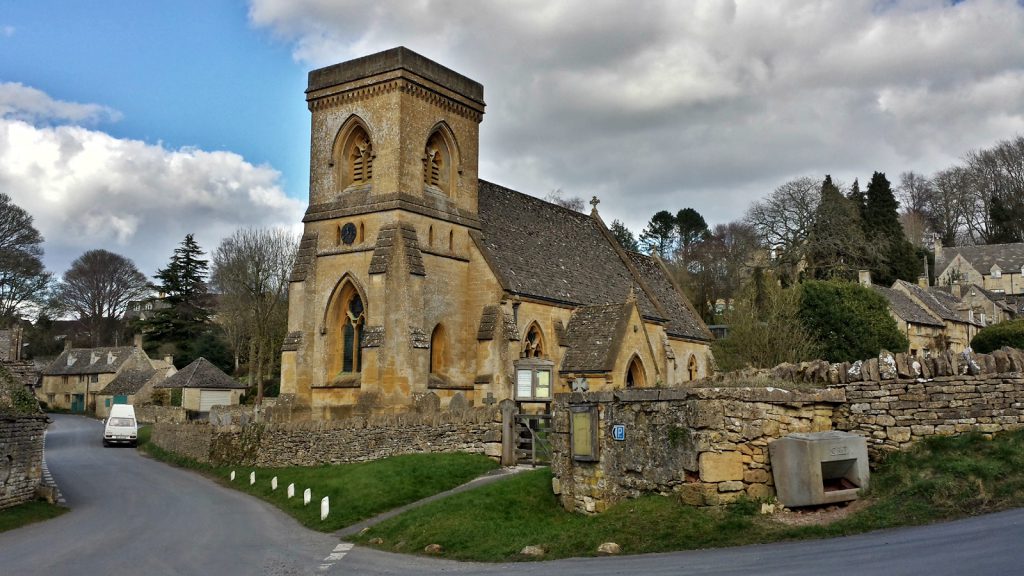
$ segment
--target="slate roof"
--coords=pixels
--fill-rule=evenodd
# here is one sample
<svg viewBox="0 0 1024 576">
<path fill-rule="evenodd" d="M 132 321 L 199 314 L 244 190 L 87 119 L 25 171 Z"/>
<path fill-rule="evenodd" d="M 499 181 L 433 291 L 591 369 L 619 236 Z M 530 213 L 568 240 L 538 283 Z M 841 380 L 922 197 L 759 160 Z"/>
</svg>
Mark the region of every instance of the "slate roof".
<svg viewBox="0 0 1024 576">
<path fill-rule="evenodd" d="M 635 293 L 638 307 L 644 319 L 667 322 L 665 331 L 674 336 L 709 341 L 712 336 L 681 294 L 676 290 L 655 261 L 643 255 L 626 254 L 619 249 L 598 219 L 485 181 L 479 180 L 478 207 L 482 230 L 479 242 L 485 257 L 504 289 L 511 293 L 548 301 L 579 306 L 622 305 L 632 289 Z"/>
<path fill-rule="evenodd" d="M 926 307 L 930 312 L 946 321 L 963 322 L 969 322 L 960 316 L 958 311 L 961 301 L 950 293 L 934 288 L 925 289 L 915 284 L 898 279 L 894 284 L 894 288 L 899 285 L 905 288 L 909 293 Z"/>
<path fill-rule="evenodd" d="M 1012 243 L 1008 244 L 996 244 L 968 246 L 943 247 L 941 256 L 936 263 L 936 270 L 943 271 L 958 253 L 978 271 L 983 274 L 989 274 L 991 267 L 996 263 L 1004 273 L 1019 273 L 1024 263 L 1024 243 Z"/>
<path fill-rule="evenodd" d="M 157 370 L 150 368 L 136 368 L 132 367 L 124 370 L 118 374 L 101 390 L 96 394 L 103 395 L 131 395 L 135 394 L 144 387 L 143 386 L 158 374 Z"/>
<path fill-rule="evenodd" d="M 922 325 L 927 325 L 941 327 L 945 326 L 943 320 L 923 308 L 902 292 L 878 285 L 872 285 L 872 288 L 889 302 L 890 309 L 898 316 L 906 322 Z"/>
<path fill-rule="evenodd" d="M 237 381 L 226 374 L 203 357 L 200 357 L 174 374 L 153 386 L 157 388 L 193 388 L 216 389 L 247 388 L 245 384 Z"/>
<path fill-rule="evenodd" d="M 568 347 L 562 361 L 560 372 L 605 372 L 613 370 L 617 345 L 617 338 L 625 329 L 624 324 L 628 323 L 633 303 L 625 303 L 589 306 L 578 308 L 570 319 L 565 335 L 565 343 Z"/>
<path fill-rule="evenodd" d="M 43 376 L 83 375 L 88 374 L 116 373 L 127 359 L 134 357 L 138 360 L 145 360 L 144 364 L 149 366 L 150 360 L 140 349 L 131 346 L 125 347 L 74 348 L 64 351 L 43 370 Z"/>
</svg>

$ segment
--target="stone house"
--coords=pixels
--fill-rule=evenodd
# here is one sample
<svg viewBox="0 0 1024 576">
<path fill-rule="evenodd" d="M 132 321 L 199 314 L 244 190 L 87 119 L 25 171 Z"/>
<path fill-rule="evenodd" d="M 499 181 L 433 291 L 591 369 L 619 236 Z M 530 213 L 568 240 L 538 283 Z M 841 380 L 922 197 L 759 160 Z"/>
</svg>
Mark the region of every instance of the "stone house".
<svg viewBox="0 0 1024 576">
<path fill-rule="evenodd" d="M 945 342 L 944 335 L 946 326 L 943 320 L 918 304 L 902 292 L 878 285 L 871 285 L 872 289 L 888 300 L 890 315 L 896 320 L 899 330 L 907 337 L 909 344 L 908 353 L 913 356 L 923 355 L 928 356 L 931 352 L 945 350 Z"/>
<path fill-rule="evenodd" d="M 283 346 L 281 392 L 310 407 L 315 418 L 343 417 L 357 407 L 376 411 L 400 411 L 430 391 L 446 406 L 456 395 L 473 406 L 508 399 L 549 401 L 552 394 L 585 385 L 594 390 L 677 385 L 710 374 L 709 342 L 713 337 L 658 259 L 621 249 L 598 214 L 596 197 L 587 215 L 478 179 L 479 126 L 485 109 L 482 85 L 402 47 L 310 72 L 306 99 L 312 115 L 310 199 L 289 292 L 288 335 Z"/>
<path fill-rule="evenodd" d="M 1024 243 L 999 244 L 967 246 L 943 247 L 940 240 L 936 239 L 934 246 L 936 278 L 936 285 L 946 286 L 956 283 L 966 286 L 973 284 L 991 292 L 1012 296 L 1024 295 Z"/>
<path fill-rule="evenodd" d="M 208 413 L 213 406 L 237 405 L 247 386 L 230 377 L 202 356 L 180 370 L 154 384 L 154 389 L 182 389 L 182 408 L 190 412 Z"/>
<path fill-rule="evenodd" d="M 67 347 L 61 354 L 43 369 L 41 386 L 37 391 L 37 398 L 52 407 L 77 412 L 93 412 L 96 408 L 96 396 L 124 370 L 154 369 L 152 361 L 139 347 L 120 347 L 74 348 Z"/>
<path fill-rule="evenodd" d="M 120 371 L 104 388 L 97 392 L 96 399 L 96 416 L 103 419 L 108 415 L 113 404 L 128 404 L 135 405 L 147 403 L 151 401 L 155 385 L 176 372 L 175 368 L 168 357 L 162 360 L 151 360 L 151 366 L 136 366 Z"/>
<path fill-rule="evenodd" d="M 991 291 L 975 284 L 964 285 L 954 284 L 949 286 L 939 286 L 938 288 L 959 297 L 968 313 L 969 318 L 974 320 L 984 327 L 1018 317 L 1020 313 L 1015 306 L 1017 299 L 1004 293 Z"/>
<path fill-rule="evenodd" d="M 945 349 L 954 352 L 961 352 L 970 346 L 970 341 L 982 327 L 967 308 L 957 295 L 937 287 L 926 287 L 898 279 L 892 286 L 892 290 L 899 292 L 908 297 L 916 304 L 942 320 L 944 327 L 941 337 L 945 344 Z"/>
</svg>

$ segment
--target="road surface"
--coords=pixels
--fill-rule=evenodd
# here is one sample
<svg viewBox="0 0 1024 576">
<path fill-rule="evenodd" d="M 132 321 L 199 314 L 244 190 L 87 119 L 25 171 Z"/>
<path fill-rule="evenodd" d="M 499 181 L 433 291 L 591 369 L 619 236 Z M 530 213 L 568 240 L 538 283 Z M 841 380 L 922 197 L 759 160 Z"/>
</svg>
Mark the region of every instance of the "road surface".
<svg viewBox="0 0 1024 576">
<path fill-rule="evenodd" d="M 196 474 L 141 457 L 132 448 L 101 448 L 101 424 L 83 417 L 57 415 L 47 437 L 47 462 L 72 511 L 57 519 L 0 534 L 0 575 L 182 574 L 191 575 L 236 575 L 349 574 L 365 576 L 446 574 L 473 575 L 595 576 L 602 575 L 818 576 L 822 574 L 853 574 L 871 576 L 993 574 L 1024 574 L 1024 509 L 940 524 L 877 532 L 844 538 L 674 553 L 507 564 L 460 563 L 423 557 L 403 556 L 339 543 L 334 536 L 311 531 L 262 501 L 220 486 Z"/>
</svg>

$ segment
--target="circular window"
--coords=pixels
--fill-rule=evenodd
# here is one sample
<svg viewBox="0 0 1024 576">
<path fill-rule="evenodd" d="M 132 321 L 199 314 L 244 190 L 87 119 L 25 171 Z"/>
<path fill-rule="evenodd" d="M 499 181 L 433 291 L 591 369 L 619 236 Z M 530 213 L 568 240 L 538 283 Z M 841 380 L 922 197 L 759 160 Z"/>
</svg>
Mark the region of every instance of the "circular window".
<svg viewBox="0 0 1024 576">
<path fill-rule="evenodd" d="M 357 233 L 356 226 L 352 223 L 346 223 L 341 230 L 341 238 L 343 243 L 347 245 L 351 245 L 355 241 Z"/>
</svg>

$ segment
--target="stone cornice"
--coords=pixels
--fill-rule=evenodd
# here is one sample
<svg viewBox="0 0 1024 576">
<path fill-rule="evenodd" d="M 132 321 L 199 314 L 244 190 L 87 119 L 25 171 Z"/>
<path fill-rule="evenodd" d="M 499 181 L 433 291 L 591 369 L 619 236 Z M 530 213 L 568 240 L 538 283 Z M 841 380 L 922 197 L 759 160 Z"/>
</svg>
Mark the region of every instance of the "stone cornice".
<svg viewBox="0 0 1024 576">
<path fill-rule="evenodd" d="M 408 72 L 396 71 L 366 82 L 320 89 L 308 94 L 307 99 L 309 110 L 322 110 L 399 91 L 421 99 L 448 112 L 464 117 L 478 123 L 482 121 L 484 105 L 471 100 Z"/>
</svg>

